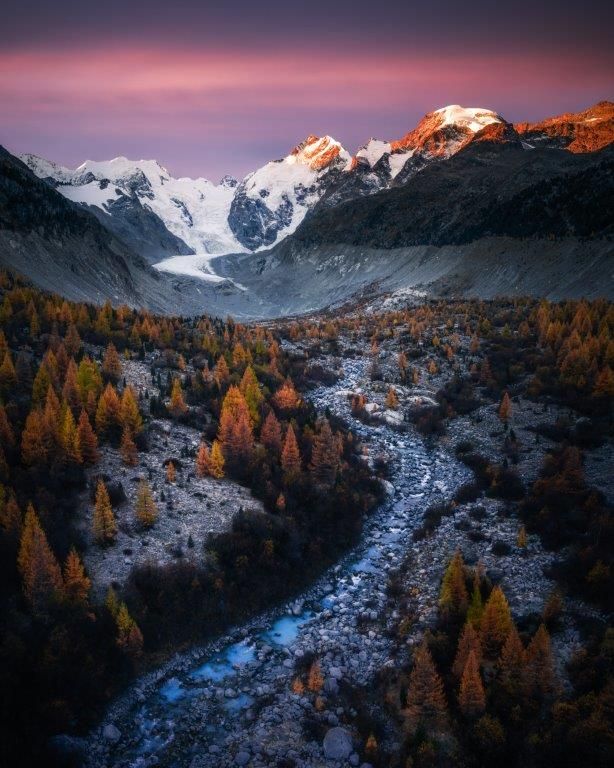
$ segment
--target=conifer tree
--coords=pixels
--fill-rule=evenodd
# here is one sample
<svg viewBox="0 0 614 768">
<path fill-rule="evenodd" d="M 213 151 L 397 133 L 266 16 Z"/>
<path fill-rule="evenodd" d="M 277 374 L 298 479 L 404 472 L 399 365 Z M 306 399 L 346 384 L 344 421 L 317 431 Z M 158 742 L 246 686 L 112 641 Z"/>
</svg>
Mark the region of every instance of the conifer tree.
<svg viewBox="0 0 614 768">
<path fill-rule="evenodd" d="M 133 657 L 137 657 L 142 651 L 143 641 L 143 637 L 137 624 L 131 616 L 125 603 L 121 603 L 116 615 L 117 635 L 117 643 L 119 647 Z"/>
<path fill-rule="evenodd" d="M 98 462 L 99 458 L 97 437 L 91 425 L 86 411 L 82 410 L 79 418 L 79 422 L 77 428 L 77 439 L 80 453 L 83 463 L 87 466 L 93 466 Z"/>
<path fill-rule="evenodd" d="M 176 472 L 174 463 L 171 461 L 169 461 L 166 466 L 166 479 L 169 484 L 174 484 L 176 477 Z"/>
<path fill-rule="evenodd" d="M 482 645 L 485 654 L 492 658 L 497 656 L 511 631 L 513 623 L 508 603 L 503 592 L 499 586 L 495 586 L 492 591 L 485 606 L 480 626 Z"/>
<path fill-rule="evenodd" d="M 187 412 L 188 408 L 185 402 L 180 379 L 176 376 L 173 381 L 170 400 L 168 408 L 169 411 L 173 417 L 178 418 Z"/>
<path fill-rule="evenodd" d="M 142 479 L 139 484 L 135 511 L 137 519 L 143 527 L 148 528 L 154 525 L 158 517 L 158 510 L 148 483 L 145 479 Z"/>
<path fill-rule="evenodd" d="M 17 377 L 10 350 L 7 350 L 4 355 L 4 358 L 0 367 L 0 393 L 5 395 L 9 394 L 17 382 Z"/>
<path fill-rule="evenodd" d="M 138 435 L 142 430 L 143 424 L 134 392 L 131 386 L 126 386 L 122 394 L 121 403 L 121 422 L 124 428 L 128 428 L 133 436 Z"/>
<path fill-rule="evenodd" d="M 477 662 L 475 651 L 471 650 L 468 655 L 466 664 L 462 675 L 459 694 L 459 705 L 462 713 L 467 717 L 475 718 L 484 712 L 485 706 L 485 693 L 480 674 L 478 660 Z"/>
<path fill-rule="evenodd" d="M 481 663 L 482 653 L 480 638 L 473 625 L 468 620 L 464 627 L 458 643 L 457 651 L 452 669 L 453 674 L 460 679 L 465 668 L 470 653 L 473 652 L 478 665 Z"/>
<path fill-rule="evenodd" d="M 209 467 L 209 475 L 216 479 L 220 479 L 224 477 L 224 468 L 225 462 L 221 446 L 218 440 L 214 440 L 210 454 Z"/>
<path fill-rule="evenodd" d="M 527 659 L 526 678 L 531 692 L 535 695 L 546 697 L 552 694 L 555 689 L 555 675 L 550 636 L 543 622 L 529 644 L 526 655 Z"/>
<path fill-rule="evenodd" d="M 214 369 L 214 379 L 219 389 L 223 387 L 229 378 L 230 374 L 229 370 L 228 365 L 224 356 L 220 356 L 218 360 Z"/>
<path fill-rule="evenodd" d="M 21 453 L 23 461 L 27 466 L 41 465 L 46 462 L 48 455 L 48 450 L 45 439 L 45 434 L 42 414 L 40 410 L 32 410 L 27 416 L 21 439 Z"/>
<path fill-rule="evenodd" d="M 459 550 L 457 550 L 449 563 L 443 578 L 442 583 L 439 602 L 440 610 L 445 616 L 463 616 L 467 610 L 468 602 L 468 595 L 465 580 L 465 570 L 462 556 Z"/>
<path fill-rule="evenodd" d="M 260 406 L 264 399 L 259 386 L 258 380 L 251 365 L 248 365 L 245 370 L 240 385 L 240 389 L 245 399 L 249 412 L 252 425 L 257 426 L 260 421 Z"/>
<path fill-rule="evenodd" d="M 207 445 L 201 441 L 197 455 L 195 464 L 196 468 L 196 472 L 199 477 L 203 477 L 209 474 L 210 453 Z"/>
<path fill-rule="evenodd" d="M 75 417 L 79 412 L 82 406 L 81 394 L 79 388 L 77 377 L 78 377 L 78 370 L 75 362 L 72 358 L 69 362 L 65 379 L 62 391 L 62 399 L 67 402 Z"/>
<path fill-rule="evenodd" d="M 123 463 L 127 466 L 136 466 L 138 462 L 138 451 L 130 428 L 126 425 L 123 430 L 120 447 L 120 451 Z"/>
<path fill-rule="evenodd" d="M 0 444 L 7 449 L 12 449 L 15 445 L 15 435 L 5 410 L 4 406 L 0 403 Z"/>
<path fill-rule="evenodd" d="M 522 549 L 525 549 L 527 545 L 527 537 L 525 525 L 521 525 L 518 533 L 517 540 L 517 546 Z"/>
<path fill-rule="evenodd" d="M 102 372 L 106 379 L 115 383 L 119 381 L 122 375 L 122 364 L 118 353 L 114 345 L 110 342 L 107 347 L 103 359 L 102 368 Z"/>
<path fill-rule="evenodd" d="M 284 383 L 276 393 L 273 398 L 273 402 L 278 409 L 285 412 L 289 412 L 295 410 L 301 401 L 292 382 L 289 378 Z"/>
<path fill-rule="evenodd" d="M 261 442 L 270 453 L 275 456 L 279 455 L 281 448 L 282 441 L 281 428 L 278 420 L 271 409 L 268 414 L 262 426 L 260 437 Z"/>
<path fill-rule="evenodd" d="M 20 540 L 22 528 L 22 515 L 14 495 L 13 494 L 6 498 L 6 494 L 3 486 L 0 486 L 2 490 L 0 507 L 0 525 L 9 537 L 15 542 Z"/>
<path fill-rule="evenodd" d="M 121 404 L 116 391 L 112 384 L 108 383 L 99 400 L 95 418 L 96 428 L 98 434 L 108 438 L 112 438 L 116 436 L 119 430 L 121 423 Z"/>
<path fill-rule="evenodd" d="M 511 400 L 507 391 L 505 391 L 502 397 L 498 412 L 500 420 L 506 425 L 509 420 L 512 413 L 512 407 Z"/>
<path fill-rule="evenodd" d="M 405 713 L 408 724 L 412 730 L 422 724 L 426 726 L 441 724 L 446 717 L 446 704 L 442 681 L 436 669 L 429 649 L 425 640 L 416 651 L 414 657 L 414 664 L 410 675 Z"/>
<path fill-rule="evenodd" d="M 509 696 L 517 696 L 521 691 L 523 685 L 526 661 L 526 653 L 515 624 L 512 624 L 510 631 L 504 644 L 497 664 L 500 682 Z"/>
<path fill-rule="evenodd" d="M 98 481 L 97 487 L 94 512 L 93 517 L 93 532 L 96 542 L 102 546 L 108 545 L 115 540 L 117 534 L 117 530 L 115 518 L 111 505 L 107 489 L 102 479 Z"/>
<path fill-rule="evenodd" d="M 327 419 L 322 419 L 320 423 L 320 428 L 313 440 L 311 468 L 314 477 L 317 482 L 325 486 L 330 486 L 334 484 L 339 467 L 339 447 L 334 437 L 329 423 Z"/>
<path fill-rule="evenodd" d="M 82 461 L 77 429 L 71 409 L 66 404 L 60 432 L 60 443 L 64 452 L 65 460 L 79 465 Z"/>
<path fill-rule="evenodd" d="M 289 423 L 281 456 L 281 466 L 287 478 L 293 478 L 301 472 L 301 459 L 298 445 L 292 425 Z"/>
<path fill-rule="evenodd" d="M 107 609 L 113 618 L 117 618 L 116 617 L 119 611 L 120 603 L 116 592 L 113 586 L 109 586 L 105 599 L 105 605 Z"/>
<path fill-rule="evenodd" d="M 65 334 L 64 342 L 67 352 L 71 357 L 75 357 L 79 351 L 82 345 L 81 338 L 75 325 L 71 323 L 68 328 L 66 335 Z"/>
<path fill-rule="evenodd" d="M 32 505 L 28 505 L 25 518 L 18 557 L 18 565 L 22 577 L 24 593 L 26 597 L 35 610 L 42 610 L 51 600 L 61 598 L 63 587 L 62 576 L 59 564 L 48 543 L 47 539 Z"/>
<path fill-rule="evenodd" d="M 68 555 L 64 567 L 64 588 L 66 599 L 71 602 L 83 604 L 87 602 L 91 583 L 90 579 L 86 575 L 84 567 L 76 551 L 73 546 Z"/>
</svg>

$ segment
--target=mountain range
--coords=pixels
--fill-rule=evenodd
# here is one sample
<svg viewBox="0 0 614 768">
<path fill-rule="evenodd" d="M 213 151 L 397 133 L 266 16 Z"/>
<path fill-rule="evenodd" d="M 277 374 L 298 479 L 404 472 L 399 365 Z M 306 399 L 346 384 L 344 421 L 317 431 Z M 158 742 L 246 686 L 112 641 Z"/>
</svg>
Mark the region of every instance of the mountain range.
<svg viewBox="0 0 614 768">
<path fill-rule="evenodd" d="M 487 242 L 507 242 L 505 268 L 532 257 L 529 271 L 516 277 L 516 290 L 531 292 L 531 282 L 550 295 L 612 293 L 612 260 L 614 102 L 601 102 L 587 110 L 534 123 L 512 124 L 492 110 L 451 105 L 428 114 L 402 138 L 390 141 L 370 139 L 352 155 L 335 138 L 310 135 L 282 159 L 272 161 L 238 181 L 226 175 L 217 185 L 205 179 L 174 178 L 155 160 L 130 161 L 122 156 L 106 162 L 86 161 L 74 171 L 31 154 L 15 158 L 3 149 L 0 155 L 0 261 L 72 297 L 141 303 L 161 311 L 208 311 L 253 316 L 302 311 L 345 299 L 375 284 L 389 291 L 416 285 L 429 290 L 472 292 L 475 279 L 499 249 Z M 505 286 L 496 280 L 474 291 L 503 292 Z M 422 249 L 419 271 L 409 269 L 417 254 L 408 249 Z M 603 265 L 607 279 L 591 280 L 597 265 Z M 543 258 L 536 251 L 536 241 L 545 243 Z M 571 281 L 564 276 L 576 265 Z"/>
</svg>

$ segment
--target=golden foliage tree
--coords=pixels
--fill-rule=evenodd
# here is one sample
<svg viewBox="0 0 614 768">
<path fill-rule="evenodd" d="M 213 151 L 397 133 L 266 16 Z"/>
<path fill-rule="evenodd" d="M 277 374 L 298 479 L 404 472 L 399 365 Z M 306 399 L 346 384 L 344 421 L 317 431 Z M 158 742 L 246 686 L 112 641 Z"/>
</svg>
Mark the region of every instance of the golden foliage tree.
<svg viewBox="0 0 614 768">
<path fill-rule="evenodd" d="M 203 477 L 209 474 L 210 451 L 205 442 L 201 442 L 198 451 L 195 464 L 196 469 L 196 473 L 199 477 Z"/>
<path fill-rule="evenodd" d="M 442 724 L 446 716 L 446 703 L 442 680 L 437 671 L 428 646 L 425 640 L 416 651 L 414 657 L 414 664 L 410 675 L 405 713 L 409 727 L 413 730 L 420 725 L 429 726 Z"/>
<path fill-rule="evenodd" d="M 95 504 L 93 516 L 93 531 L 94 537 L 97 543 L 103 546 L 108 545 L 115 540 L 117 533 L 117 527 L 108 492 L 105 484 L 101 478 L 97 485 Z"/>
<path fill-rule="evenodd" d="M 128 428 L 133 436 L 137 435 L 142 431 L 143 423 L 134 391 L 131 386 L 127 386 L 124 390 L 122 394 L 120 410 L 121 416 L 121 422 L 124 428 Z"/>
<path fill-rule="evenodd" d="M 288 427 L 281 456 L 281 465 L 284 472 L 288 478 L 295 477 L 301 470 L 301 458 L 299 448 L 292 425 L 290 424 Z"/>
<path fill-rule="evenodd" d="M 457 651 L 452 669 L 453 674 L 460 679 L 465 668 L 470 653 L 473 652 L 478 665 L 481 663 L 482 653 L 480 638 L 478 633 L 468 620 L 463 628 L 458 644 Z"/>
<path fill-rule="evenodd" d="M 185 401 L 180 379 L 176 376 L 173 381 L 170 400 L 168 408 L 169 411 L 173 417 L 178 418 L 188 411 L 188 407 Z"/>
<path fill-rule="evenodd" d="M 120 452 L 123 463 L 127 466 L 136 466 L 138 462 L 138 453 L 136 445 L 134 441 L 132 432 L 129 426 L 126 425 L 123 430 L 120 448 Z"/>
<path fill-rule="evenodd" d="M 102 364 L 102 373 L 107 379 L 116 383 L 118 382 L 122 375 L 122 363 L 116 348 L 113 343 L 109 343 L 105 351 Z"/>
<path fill-rule="evenodd" d="M 143 527 L 148 528 L 154 525 L 158 517 L 158 510 L 152 494 L 150 486 L 146 480 L 142 479 L 139 484 L 135 510 L 137 520 Z"/>
<path fill-rule="evenodd" d="M 502 590 L 499 586 L 495 586 L 492 591 L 485 606 L 480 626 L 482 644 L 485 654 L 493 658 L 497 656 L 511 631 L 513 623 L 508 603 Z"/>
<path fill-rule="evenodd" d="M 333 434 L 329 423 L 327 419 L 322 419 L 320 423 L 320 428 L 313 440 L 311 468 L 314 477 L 317 482 L 326 486 L 330 486 L 334 484 L 339 468 L 339 446 Z"/>
<path fill-rule="evenodd" d="M 83 462 L 87 466 L 93 466 L 99 461 L 98 443 L 96 435 L 91 425 L 87 412 L 83 409 L 81 412 L 77 428 L 77 437 L 79 448 L 79 452 Z"/>
<path fill-rule="evenodd" d="M 224 477 L 224 471 L 225 461 L 221 446 L 218 440 L 214 440 L 210 454 L 208 475 L 216 479 L 220 479 Z"/>
<path fill-rule="evenodd" d="M 90 579 L 86 575 L 84 567 L 78 554 L 73 546 L 66 559 L 64 567 L 64 590 L 66 599 L 71 602 L 76 603 L 83 604 L 87 602 L 91 583 Z"/>
<path fill-rule="evenodd" d="M 485 693 L 479 669 L 479 665 L 474 649 L 469 652 L 462 676 L 459 693 L 459 706 L 463 714 L 468 717 L 476 717 L 483 713 L 485 706 Z"/>
<path fill-rule="evenodd" d="M 117 635 L 117 643 L 120 648 L 135 658 L 141 654 L 143 645 L 143 636 L 137 624 L 131 616 L 125 603 L 121 603 L 116 615 Z"/>
<path fill-rule="evenodd" d="M 281 427 L 275 413 L 271 410 L 268 414 L 262 426 L 260 434 L 260 439 L 262 443 L 269 452 L 275 456 L 279 455 L 281 448 L 282 440 Z"/>
<path fill-rule="evenodd" d="M 24 593 L 27 599 L 36 610 L 44 608 L 51 600 L 60 598 L 63 590 L 62 576 L 60 567 L 48 543 L 47 539 L 32 505 L 28 505 L 25 517 L 18 556 L 18 565 L 22 578 Z"/>
<path fill-rule="evenodd" d="M 444 614 L 451 614 L 462 615 L 466 612 L 468 605 L 468 595 L 465 580 L 465 569 L 463 559 L 459 549 L 457 550 L 447 566 L 442 582 L 439 601 L 440 611 Z"/>
<path fill-rule="evenodd" d="M 498 414 L 500 419 L 503 423 L 507 423 L 511 417 L 512 411 L 512 403 L 509 394 L 506 390 L 502 397 L 499 407 Z"/>
</svg>

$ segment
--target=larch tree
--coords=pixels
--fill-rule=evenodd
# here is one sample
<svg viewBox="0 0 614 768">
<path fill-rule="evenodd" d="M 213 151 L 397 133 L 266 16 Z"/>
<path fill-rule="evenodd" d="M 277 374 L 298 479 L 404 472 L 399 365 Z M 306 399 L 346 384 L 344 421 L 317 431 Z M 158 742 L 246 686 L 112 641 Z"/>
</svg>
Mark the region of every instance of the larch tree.
<svg viewBox="0 0 614 768">
<path fill-rule="evenodd" d="M 518 695 L 522 690 L 524 681 L 526 661 L 526 653 L 522 641 L 515 625 L 513 625 L 502 648 L 497 665 L 499 677 L 501 683 L 508 695 Z"/>
<path fill-rule="evenodd" d="M 282 440 L 281 427 L 275 414 L 271 409 L 265 419 L 260 432 L 260 439 L 265 448 L 274 456 L 278 456 L 281 450 Z"/>
<path fill-rule="evenodd" d="M 502 397 L 499 407 L 498 414 L 501 421 L 506 425 L 511 417 L 512 411 L 512 403 L 509 394 L 506 390 Z"/>
<path fill-rule="evenodd" d="M 314 660 L 311 665 L 309 671 L 307 685 L 308 690 L 312 692 L 319 692 L 322 688 L 324 681 L 319 661 L 318 660 Z"/>
<path fill-rule="evenodd" d="M 292 424 L 289 424 L 288 426 L 281 456 L 281 466 L 287 478 L 290 479 L 294 478 L 301 472 L 301 459 L 299 447 L 297 442 Z"/>
<path fill-rule="evenodd" d="M 95 421 L 98 434 L 107 438 L 119 437 L 121 424 L 121 402 L 115 389 L 111 383 L 108 383 L 101 396 L 96 410 Z"/>
<path fill-rule="evenodd" d="M 68 463 L 79 464 L 83 463 L 82 462 L 77 428 L 72 411 L 66 404 L 60 428 L 60 443 L 64 452 L 64 458 Z"/>
<path fill-rule="evenodd" d="M 83 409 L 81 412 L 77 428 L 77 439 L 79 447 L 79 452 L 85 466 L 94 466 L 99 461 L 98 443 L 96 435 L 91 425 L 87 412 Z"/>
<path fill-rule="evenodd" d="M 527 545 L 527 535 L 525 526 L 521 524 L 518 534 L 516 543 L 518 547 L 522 549 L 526 549 Z"/>
<path fill-rule="evenodd" d="M 129 426 L 127 424 L 123 429 L 120 447 L 120 452 L 123 463 L 127 466 L 136 466 L 138 462 L 138 454 L 137 447 L 134 441 L 132 432 Z"/>
<path fill-rule="evenodd" d="M 467 717 L 474 718 L 482 714 L 485 709 L 485 693 L 480 673 L 478 661 L 474 649 L 469 652 L 461 680 L 459 694 L 459 706 L 463 714 Z"/>
<path fill-rule="evenodd" d="M 314 478 L 319 483 L 325 486 L 332 486 L 335 482 L 339 467 L 339 446 L 333 434 L 329 423 L 327 419 L 322 419 L 320 423 L 320 428 L 314 438 L 312 450 L 311 470 Z"/>
<path fill-rule="evenodd" d="M 388 409 L 396 410 L 399 405 L 399 400 L 396 392 L 393 387 L 389 387 L 387 395 L 385 400 L 385 404 Z"/>
<path fill-rule="evenodd" d="M 109 343 L 105 351 L 102 364 L 102 373 L 107 380 L 117 383 L 122 375 L 122 363 L 116 348 L 113 343 Z"/>
<path fill-rule="evenodd" d="M 294 385 L 290 379 L 287 379 L 275 394 L 273 398 L 273 402 L 278 409 L 285 412 L 289 412 L 295 410 L 300 403 L 300 399 Z"/>
<path fill-rule="evenodd" d="M 35 610 L 42 610 L 51 600 L 61 598 L 63 590 L 63 583 L 61 570 L 57 560 L 48 543 L 47 539 L 32 505 L 29 505 L 25 517 L 18 556 L 18 565 L 22 577 L 24 593 L 27 599 Z"/>
<path fill-rule="evenodd" d="M 447 616 L 463 616 L 467 610 L 468 604 L 468 595 L 465 580 L 465 569 L 463 559 L 459 549 L 457 550 L 448 565 L 443 578 L 440 593 L 439 605 L 441 613 Z"/>
<path fill-rule="evenodd" d="M 117 533 L 117 527 L 108 492 L 105 484 L 101 478 L 97 485 L 95 504 L 93 516 L 93 532 L 95 540 L 99 545 L 104 546 L 111 544 L 115 540 Z"/>
<path fill-rule="evenodd" d="M 87 603 L 91 582 L 87 576 L 82 562 L 74 547 L 70 551 L 66 559 L 64 567 L 64 591 L 66 599 L 70 602 L 78 604 L 83 604 Z"/>
<path fill-rule="evenodd" d="M 542 623 L 529 644 L 526 654 L 527 661 L 526 678 L 530 690 L 533 694 L 544 698 L 550 696 L 555 690 L 555 675 L 550 636 L 544 624 Z"/>
<path fill-rule="evenodd" d="M 430 726 L 441 725 L 445 719 L 447 709 L 442 680 L 437 671 L 427 644 L 425 640 L 416 651 L 414 657 L 414 664 L 410 675 L 407 696 L 407 701 L 404 713 L 409 727 L 414 731 L 419 725 Z"/>
<path fill-rule="evenodd" d="M 486 603 L 480 625 L 483 652 L 488 656 L 494 658 L 498 655 L 512 628 L 513 622 L 507 600 L 500 586 L 495 586 L 492 591 Z"/>
<path fill-rule="evenodd" d="M 21 438 L 21 453 L 23 462 L 28 466 L 42 465 L 46 462 L 48 454 L 48 450 L 45 437 L 42 412 L 38 409 L 30 411 L 27 417 Z"/>
<path fill-rule="evenodd" d="M 264 397 L 260 389 L 258 380 L 251 365 L 248 365 L 245 369 L 240 385 L 240 389 L 245 399 L 249 412 L 252 425 L 257 426 L 260 422 L 260 407 L 264 399 Z"/>
<path fill-rule="evenodd" d="M 175 377 L 173 381 L 168 409 L 171 414 L 174 418 L 178 418 L 183 415 L 188 411 L 188 407 L 185 402 L 181 382 L 179 377 Z"/>
<path fill-rule="evenodd" d="M 467 611 L 467 620 L 471 622 L 475 628 L 479 628 L 484 608 L 481 590 L 481 579 L 479 567 L 477 567 L 474 573 L 472 590 L 469 605 Z"/>
<path fill-rule="evenodd" d="M 12 449 L 15 445 L 15 434 L 7 415 L 4 406 L 0 403 L 0 444 L 8 449 Z"/>
<path fill-rule="evenodd" d="M 149 485 L 145 479 L 142 479 L 139 484 L 136 503 L 135 512 L 137 520 L 143 527 L 148 528 L 154 525 L 158 517 L 158 510 Z"/>
<path fill-rule="evenodd" d="M 208 475 L 216 479 L 220 479 L 224 477 L 224 471 L 225 461 L 221 446 L 218 440 L 214 440 L 210 455 Z"/>
<path fill-rule="evenodd" d="M 478 633 L 470 622 L 467 620 L 459 639 L 456 656 L 452 668 L 452 673 L 460 680 L 464 670 L 470 653 L 474 653 L 478 665 L 481 663 L 482 655 L 481 641 Z"/>
<path fill-rule="evenodd" d="M 78 376 L 78 369 L 75 362 L 72 358 L 69 362 L 67 371 L 62 390 L 62 399 L 67 402 L 72 411 L 74 416 L 78 414 L 82 406 L 82 401 L 77 378 Z"/>
<path fill-rule="evenodd" d="M 133 436 L 137 435 L 142 431 L 143 423 L 133 388 L 130 386 L 126 386 L 122 394 L 120 410 L 121 414 L 121 421 L 124 428 L 128 428 Z"/>
<path fill-rule="evenodd" d="M 141 654 L 143 645 L 143 636 L 137 624 L 131 616 L 125 603 L 121 603 L 116 615 L 117 635 L 117 643 L 120 648 L 131 656 L 136 657 Z"/>
<path fill-rule="evenodd" d="M 204 477 L 209 474 L 210 452 L 208 447 L 205 442 L 201 442 L 197 454 L 195 463 L 196 473 L 198 477 Z"/>
</svg>

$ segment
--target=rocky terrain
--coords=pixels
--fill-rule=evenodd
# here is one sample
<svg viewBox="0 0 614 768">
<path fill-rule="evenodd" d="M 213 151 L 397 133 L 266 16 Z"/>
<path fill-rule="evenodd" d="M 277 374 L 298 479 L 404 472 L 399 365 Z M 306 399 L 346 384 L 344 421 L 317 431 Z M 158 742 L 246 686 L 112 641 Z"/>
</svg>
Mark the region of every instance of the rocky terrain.
<svg viewBox="0 0 614 768">
<path fill-rule="evenodd" d="M 500 460 L 504 433 L 493 404 L 485 404 L 469 415 L 451 420 L 446 436 L 437 442 L 425 440 L 403 418 L 417 401 L 429 402 L 449 375 L 444 369 L 430 376 L 420 367 L 426 385 L 410 388 L 394 385 L 400 401 L 398 410 L 385 407 L 386 380 L 395 381 L 396 343 L 384 341 L 379 353 L 383 382 L 370 379 L 368 356 L 357 355 L 349 339 L 342 339 L 338 357 L 324 356 L 320 362 L 336 370 L 342 364 L 343 376 L 334 386 L 322 386 L 310 394 L 315 405 L 345 417 L 368 448 L 367 461 L 389 460 L 388 500 L 368 520 L 360 546 L 297 599 L 233 631 L 216 642 L 180 656 L 144 678 L 111 707 L 103 724 L 91 734 L 88 743 L 89 766 L 129 766 L 172 765 L 196 768 L 219 766 L 274 766 L 284 759 L 298 766 L 366 766 L 356 724 L 358 699 L 377 710 L 377 701 L 368 699 L 378 671 L 406 663 L 412 647 L 435 620 L 441 575 L 450 555 L 459 548 L 469 564 L 481 561 L 493 582 L 502 584 L 516 618 L 540 613 L 553 584 L 545 574 L 557 556 L 544 551 L 534 536 L 522 550 L 516 545 L 519 523 L 506 502 L 487 498 L 456 505 L 426 539 L 415 535 L 430 504 L 449 500 L 472 473 L 454 457 L 457 444 L 468 440 L 486 457 Z M 553 406 L 546 410 L 516 396 L 512 424 L 520 445 L 517 471 L 524 485 L 534 480 L 549 440 L 536 438 L 532 428 L 537 420 L 552 423 L 563 414 Z M 574 617 L 579 605 L 568 599 L 563 626 L 554 639 L 557 668 L 564 684 L 564 665 L 580 641 Z M 400 577 L 414 615 L 410 631 L 400 642 L 394 630 L 403 617 L 397 600 L 387 588 L 387 580 Z M 319 659 L 324 685 L 318 696 L 293 688 L 293 681 L 310 659 Z M 349 395 L 364 394 L 370 422 L 358 421 L 350 412 Z M 400 734 L 389 727 L 386 746 L 393 749 Z M 591 612 L 582 606 L 584 617 Z"/>
</svg>

